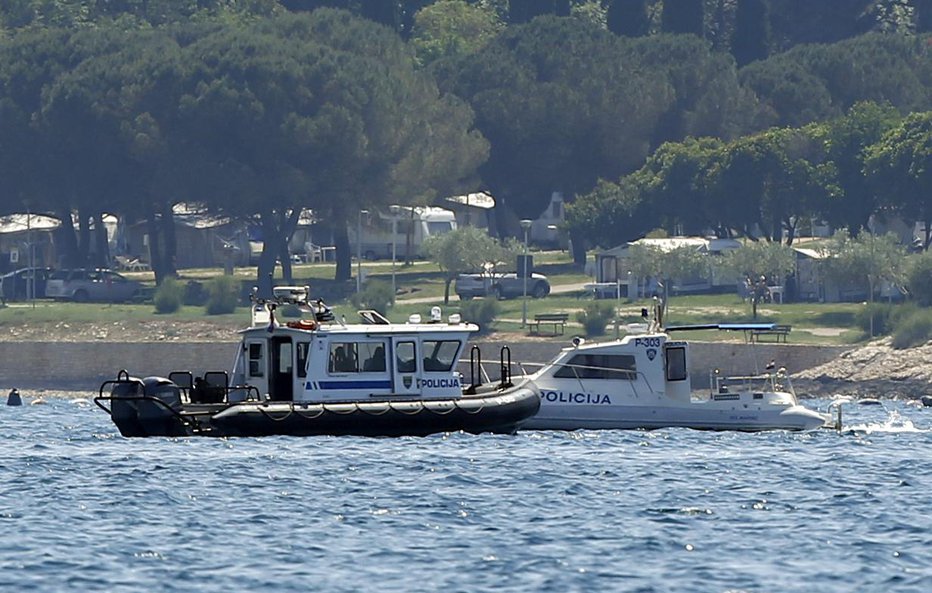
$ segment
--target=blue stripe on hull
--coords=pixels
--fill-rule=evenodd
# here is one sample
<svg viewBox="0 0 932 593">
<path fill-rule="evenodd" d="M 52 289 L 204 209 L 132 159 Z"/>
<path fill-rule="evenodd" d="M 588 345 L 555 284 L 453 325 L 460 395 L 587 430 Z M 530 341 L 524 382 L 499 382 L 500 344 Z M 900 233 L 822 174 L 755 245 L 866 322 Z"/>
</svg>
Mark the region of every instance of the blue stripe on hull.
<svg viewBox="0 0 932 593">
<path fill-rule="evenodd" d="M 318 384 L 320 389 L 327 390 L 369 389 L 391 389 L 392 385 L 391 380 L 370 380 L 368 381 L 320 381 Z M 307 388 L 312 388 L 309 382 Z"/>
</svg>

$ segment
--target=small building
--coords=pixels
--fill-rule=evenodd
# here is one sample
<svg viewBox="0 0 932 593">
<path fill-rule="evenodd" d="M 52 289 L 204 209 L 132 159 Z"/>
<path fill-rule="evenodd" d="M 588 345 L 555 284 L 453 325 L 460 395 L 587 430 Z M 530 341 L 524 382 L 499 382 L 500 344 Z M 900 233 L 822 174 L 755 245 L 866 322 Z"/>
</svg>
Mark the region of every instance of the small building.
<svg viewBox="0 0 932 593">
<path fill-rule="evenodd" d="M 52 267 L 56 262 L 53 233 L 62 225 L 58 218 L 41 214 L 25 213 L 17 213 L 0 217 L 0 273 L 26 267 Z"/>
<path fill-rule="evenodd" d="M 446 197 L 442 201 L 441 207 L 454 212 L 458 228 L 470 226 L 485 229 L 495 229 L 495 207 L 496 203 L 494 198 L 489 192 L 478 192 L 455 196 Z"/>
<path fill-rule="evenodd" d="M 644 238 L 596 253 L 595 277 L 596 283 L 592 286 L 598 296 L 630 296 L 650 294 L 656 290 L 657 279 L 649 278 L 639 278 L 633 275 L 626 261 L 631 245 L 643 245 L 666 252 L 685 247 L 693 248 L 712 257 L 719 256 L 727 251 L 740 248 L 742 244 L 734 239 L 691 237 L 670 237 L 668 238 Z M 670 289 L 674 292 L 707 292 L 719 288 L 734 289 L 736 279 L 720 277 L 715 273 L 715 267 L 710 265 L 708 274 L 693 278 L 675 279 Z"/>
<path fill-rule="evenodd" d="M 176 260 L 175 264 L 178 269 L 223 266 L 228 258 L 232 258 L 234 265 L 248 265 L 250 257 L 250 243 L 246 225 L 229 217 L 212 215 L 199 205 L 181 203 L 173 207 L 174 228 L 176 240 Z M 127 226 L 123 240 L 128 255 L 143 262 L 151 263 L 147 221 L 141 221 Z"/>
</svg>

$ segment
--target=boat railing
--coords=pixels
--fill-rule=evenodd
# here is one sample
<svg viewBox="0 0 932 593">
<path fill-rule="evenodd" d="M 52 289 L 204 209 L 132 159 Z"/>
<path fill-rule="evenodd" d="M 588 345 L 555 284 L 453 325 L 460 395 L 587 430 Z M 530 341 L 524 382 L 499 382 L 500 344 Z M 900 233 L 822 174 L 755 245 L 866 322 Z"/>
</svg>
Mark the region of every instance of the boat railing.
<svg viewBox="0 0 932 593">
<path fill-rule="evenodd" d="M 710 373 L 710 396 L 714 399 L 719 395 L 741 392 L 761 393 L 768 392 L 784 392 L 796 397 L 790 378 L 783 368 L 771 373 L 752 375 L 720 375 L 716 369 Z"/>
<path fill-rule="evenodd" d="M 499 387 L 511 385 L 513 376 L 529 376 L 547 366 L 570 368 L 573 372 L 573 377 L 558 377 L 575 379 L 579 384 L 581 389 L 585 389 L 585 381 L 598 380 L 622 380 L 629 383 L 636 397 L 656 392 L 647 376 L 639 371 L 609 367 L 563 363 L 546 363 L 514 362 L 510 361 L 510 349 L 504 345 L 498 363 Z M 492 383 L 493 381 L 487 367 L 493 361 L 482 361 L 480 348 L 475 344 L 471 350 L 469 360 L 460 360 L 458 366 L 469 369 L 469 387 L 465 388 L 465 393 L 474 393 L 476 388 L 485 383 Z M 515 366 L 520 372 L 516 375 L 511 371 Z M 643 392 L 644 385 L 648 391 Z M 643 386 L 639 389 L 642 382 Z"/>
</svg>

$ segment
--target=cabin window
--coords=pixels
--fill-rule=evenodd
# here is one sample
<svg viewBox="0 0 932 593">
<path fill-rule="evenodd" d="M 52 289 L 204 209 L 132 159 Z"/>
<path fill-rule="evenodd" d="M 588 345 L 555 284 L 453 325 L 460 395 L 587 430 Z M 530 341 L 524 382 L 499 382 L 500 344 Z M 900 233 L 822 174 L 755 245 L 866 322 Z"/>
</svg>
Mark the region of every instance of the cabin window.
<svg viewBox="0 0 932 593">
<path fill-rule="evenodd" d="M 395 348 L 396 354 L 396 367 L 398 373 L 414 373 L 417 371 L 416 362 L 416 351 L 414 342 L 407 341 L 397 343 Z"/>
<path fill-rule="evenodd" d="M 456 359 L 461 343 L 460 341 L 452 340 L 437 341 L 433 340 L 425 340 L 423 343 L 424 352 L 425 356 L 424 361 L 424 372 L 445 372 L 450 371 Z"/>
<path fill-rule="evenodd" d="M 306 366 L 310 348 L 310 342 L 296 342 L 296 355 L 297 373 L 298 377 L 305 378 L 307 374 Z"/>
<path fill-rule="evenodd" d="M 386 370 L 385 347 L 381 342 L 364 342 L 358 344 L 358 350 L 360 358 L 363 362 L 362 367 L 362 372 L 383 372 Z"/>
<path fill-rule="evenodd" d="M 635 359 L 634 355 L 602 354 L 577 354 L 572 357 L 569 362 L 557 370 L 554 374 L 555 378 L 603 379 L 610 380 L 614 379 L 629 380 L 636 380 L 637 372 Z"/>
<path fill-rule="evenodd" d="M 263 352 L 263 344 L 259 342 L 254 342 L 248 344 L 248 361 L 249 375 L 252 377 L 264 377 Z"/>
<path fill-rule="evenodd" d="M 385 347 L 382 342 L 345 342 L 341 343 L 332 343 L 330 349 L 329 372 L 334 373 L 361 372 L 384 372 L 386 368 Z"/>
<path fill-rule="evenodd" d="M 671 347 L 665 349 L 666 361 L 666 379 L 669 381 L 679 381 L 686 380 L 688 375 L 686 366 L 686 349 L 683 347 Z"/>
<path fill-rule="evenodd" d="M 292 371 L 292 359 L 293 361 L 292 352 L 292 344 L 289 342 L 283 342 L 278 344 L 278 373 L 282 374 L 291 375 Z"/>
</svg>

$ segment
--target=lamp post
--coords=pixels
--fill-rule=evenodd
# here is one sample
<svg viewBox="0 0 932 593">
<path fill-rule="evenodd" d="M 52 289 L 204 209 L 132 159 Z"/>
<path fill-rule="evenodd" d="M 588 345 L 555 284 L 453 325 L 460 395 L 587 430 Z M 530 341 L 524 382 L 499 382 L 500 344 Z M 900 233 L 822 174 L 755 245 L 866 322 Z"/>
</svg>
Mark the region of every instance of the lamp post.
<svg viewBox="0 0 932 593">
<path fill-rule="evenodd" d="M 357 264 L 356 287 L 357 296 L 361 291 L 361 270 L 362 252 L 361 248 L 362 244 L 362 217 L 370 213 L 366 210 L 360 210 L 358 214 L 357 229 L 356 239 L 357 243 Z"/>
<path fill-rule="evenodd" d="M 390 208 L 392 223 L 392 266 L 391 270 L 392 298 L 392 303 L 394 304 L 396 292 L 396 245 L 397 225 L 398 215 L 401 209 L 400 205 L 394 204 L 390 206 Z"/>
<path fill-rule="evenodd" d="M 527 259 L 528 251 L 528 236 L 529 230 L 532 224 L 532 221 L 528 219 L 523 219 L 520 221 L 520 225 L 524 232 L 524 245 L 523 276 L 523 293 L 522 316 L 522 323 L 521 327 L 525 328 L 527 324 L 527 281 L 529 273 L 530 273 Z"/>
</svg>

